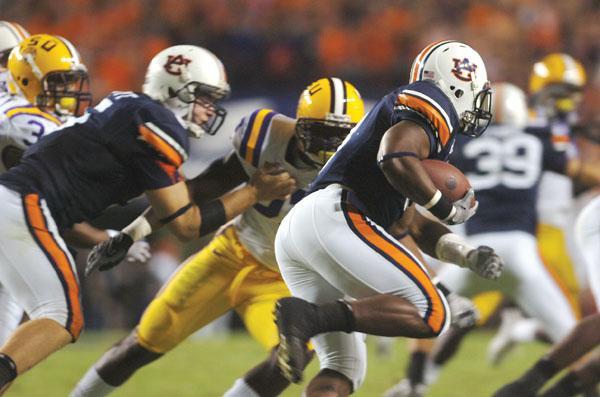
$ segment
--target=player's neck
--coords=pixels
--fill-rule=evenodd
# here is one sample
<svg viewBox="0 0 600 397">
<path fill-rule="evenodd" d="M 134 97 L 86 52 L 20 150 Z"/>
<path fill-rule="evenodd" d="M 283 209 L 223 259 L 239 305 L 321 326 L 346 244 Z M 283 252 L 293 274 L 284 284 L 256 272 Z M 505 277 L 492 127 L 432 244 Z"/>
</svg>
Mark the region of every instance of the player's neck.
<svg viewBox="0 0 600 397">
<path fill-rule="evenodd" d="M 297 137 L 293 136 L 290 140 L 287 147 L 285 159 L 289 163 L 295 167 L 299 169 L 312 169 L 316 168 L 314 163 L 301 149 Z"/>
</svg>

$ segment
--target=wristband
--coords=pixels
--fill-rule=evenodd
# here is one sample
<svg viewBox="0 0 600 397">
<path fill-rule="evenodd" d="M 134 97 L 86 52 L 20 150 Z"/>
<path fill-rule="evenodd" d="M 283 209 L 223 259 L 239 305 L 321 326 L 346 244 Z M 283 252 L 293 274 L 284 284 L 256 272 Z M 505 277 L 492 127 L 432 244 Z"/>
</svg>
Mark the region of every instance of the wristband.
<svg viewBox="0 0 600 397">
<path fill-rule="evenodd" d="M 226 223 L 227 220 L 224 205 L 220 199 L 216 199 L 200 205 L 198 206 L 200 211 L 201 221 L 199 233 L 200 237 L 210 233 L 214 231 L 222 225 Z"/>
<path fill-rule="evenodd" d="M 445 197 L 442 194 L 438 189 L 432 198 L 431 198 L 429 202 L 424 205 L 424 209 L 425 208 L 440 220 L 446 221 L 454 216 L 456 210 L 451 202 Z"/>
<path fill-rule="evenodd" d="M 131 237 L 134 242 L 141 240 L 152 233 L 152 227 L 144 215 L 142 215 L 137 218 L 131 223 L 121 231 Z"/>
</svg>

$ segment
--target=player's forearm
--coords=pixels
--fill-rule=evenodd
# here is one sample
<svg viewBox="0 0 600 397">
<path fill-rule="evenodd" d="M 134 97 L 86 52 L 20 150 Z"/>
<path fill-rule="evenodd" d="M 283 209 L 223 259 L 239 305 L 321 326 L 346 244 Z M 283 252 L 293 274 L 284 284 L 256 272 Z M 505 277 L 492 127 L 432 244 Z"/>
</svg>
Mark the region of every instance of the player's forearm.
<svg viewBox="0 0 600 397">
<path fill-rule="evenodd" d="M 397 191 L 418 204 L 423 205 L 427 203 L 434 195 L 437 190 L 418 158 L 408 157 L 392 159 L 382 162 L 380 166 L 387 180 Z"/>
<path fill-rule="evenodd" d="M 110 236 L 106 230 L 96 228 L 86 222 L 81 222 L 73 225 L 71 229 L 68 229 L 62 232 L 62 236 L 69 245 L 80 248 L 91 248 L 103 241 L 107 240 Z"/>
<path fill-rule="evenodd" d="M 415 211 L 415 214 L 413 220 L 409 226 L 409 230 L 410 234 L 423 252 L 433 257 L 437 257 L 436 248 L 441 237 L 446 234 L 452 233 L 451 230 L 439 222 L 429 219 Z"/>
<path fill-rule="evenodd" d="M 588 163 L 590 162 L 583 162 L 578 159 L 572 159 L 568 161 L 565 173 L 568 176 L 572 179 L 588 187 L 600 186 L 600 165 L 596 162 Z"/>
</svg>

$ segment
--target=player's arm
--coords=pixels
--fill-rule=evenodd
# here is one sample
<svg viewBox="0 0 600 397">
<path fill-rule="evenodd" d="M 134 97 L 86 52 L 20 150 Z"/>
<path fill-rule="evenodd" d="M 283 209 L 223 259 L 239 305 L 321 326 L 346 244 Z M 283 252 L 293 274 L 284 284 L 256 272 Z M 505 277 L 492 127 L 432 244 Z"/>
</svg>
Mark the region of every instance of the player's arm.
<svg viewBox="0 0 600 397">
<path fill-rule="evenodd" d="M 73 225 L 70 229 L 63 230 L 61 234 L 67 243 L 68 244 L 78 248 L 90 248 L 108 239 L 110 236 L 107 230 L 97 228 L 86 222 L 82 222 Z"/>
<path fill-rule="evenodd" d="M 419 125 L 411 121 L 405 120 L 394 125 L 383 135 L 378 152 L 378 163 L 388 182 L 399 192 L 408 198 L 427 209 L 439 219 L 447 223 L 462 223 L 475 213 L 476 206 L 470 206 L 473 195 L 471 191 L 462 199 L 453 203 L 438 190 L 422 165 L 421 160 L 428 158 L 430 151 L 430 144 L 428 135 Z"/>
<path fill-rule="evenodd" d="M 568 160 L 565 169 L 564 174 L 571 178 L 573 180 L 587 187 L 593 187 L 600 186 L 600 164 L 597 162 L 591 162 L 583 161 L 578 158 L 573 158 Z"/>
<path fill-rule="evenodd" d="M 503 263 L 502 259 L 496 254 L 492 248 L 485 246 L 473 247 L 462 237 L 454 233 L 444 225 L 439 222 L 429 219 L 417 211 L 415 211 L 413 218 L 408 227 L 409 233 L 422 251 L 429 255 L 442 261 L 451 263 L 471 270 L 482 277 L 492 279 L 496 279 L 502 274 Z"/>
</svg>

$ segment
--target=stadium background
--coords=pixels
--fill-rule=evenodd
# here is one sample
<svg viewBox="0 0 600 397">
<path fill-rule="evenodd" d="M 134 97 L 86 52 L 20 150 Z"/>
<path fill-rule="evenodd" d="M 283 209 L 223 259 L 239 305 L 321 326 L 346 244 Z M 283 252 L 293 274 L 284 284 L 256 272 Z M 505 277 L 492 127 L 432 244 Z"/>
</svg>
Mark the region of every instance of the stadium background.
<svg viewBox="0 0 600 397">
<path fill-rule="evenodd" d="M 226 123 L 217 136 L 195 143 L 190 163 L 186 167 L 186 175 L 193 176 L 213 159 L 228 151 L 230 133 L 242 116 L 259 107 L 269 107 L 290 115 L 294 115 L 297 96 L 306 84 L 320 77 L 329 75 L 347 79 L 354 83 L 369 103 L 407 81 L 412 59 L 429 42 L 443 38 L 451 38 L 464 41 L 479 51 L 485 60 L 491 81 L 510 81 L 526 89 L 530 70 L 535 61 L 552 52 L 567 52 L 585 65 L 588 80 L 581 120 L 591 121 L 600 104 L 600 74 L 598 64 L 600 52 L 600 2 L 596 0 L 501 0 L 497 1 L 449 0 L 406 1 L 402 0 L 108 0 L 0 0 L 0 14 L 3 20 L 17 21 L 33 33 L 50 33 L 65 36 L 77 47 L 90 71 L 92 93 L 96 102 L 112 90 L 140 90 L 148 60 L 162 48 L 176 44 L 194 44 L 207 47 L 223 60 L 232 86 L 232 94 L 225 105 L 229 113 Z M 88 330 L 132 327 L 151 297 L 180 259 L 200 246 L 200 241 L 182 247 L 167 234 L 153 240 L 155 258 L 150 265 L 133 264 L 84 281 L 84 301 Z M 96 358 L 113 338 L 95 337 L 100 340 L 79 371 Z M 31 395 L 31 389 L 15 387 L 14 395 Z M 250 341 L 234 341 L 250 348 Z M 535 357 L 543 348 L 534 345 Z M 398 359 L 395 366 L 402 367 L 404 360 Z M 198 353 L 215 348 L 203 346 Z M 391 374 L 401 376 L 397 367 Z"/>
</svg>

